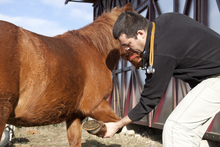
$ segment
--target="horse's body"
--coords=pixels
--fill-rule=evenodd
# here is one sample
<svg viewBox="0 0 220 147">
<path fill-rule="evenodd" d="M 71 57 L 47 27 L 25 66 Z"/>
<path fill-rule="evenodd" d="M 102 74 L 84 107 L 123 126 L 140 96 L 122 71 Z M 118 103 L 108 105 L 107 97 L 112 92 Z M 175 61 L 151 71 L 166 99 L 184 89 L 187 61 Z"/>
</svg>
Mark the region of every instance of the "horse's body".
<svg viewBox="0 0 220 147">
<path fill-rule="evenodd" d="M 81 120 L 88 116 L 98 120 L 106 122 L 117 121 L 120 119 L 114 112 L 106 100 L 109 96 L 112 89 L 112 71 L 122 52 L 122 49 L 118 41 L 115 40 L 112 35 L 112 28 L 118 16 L 125 10 L 131 10 L 130 5 L 120 9 L 114 9 L 112 12 L 106 13 L 101 16 L 91 24 L 81 29 L 72 31 L 53 37 L 47 37 L 31 32 L 7 22 L 0 21 L 0 137 L 4 129 L 6 123 L 18 126 L 38 126 L 58 123 L 66 121 L 68 138 L 70 146 L 81 146 Z"/>
</svg>

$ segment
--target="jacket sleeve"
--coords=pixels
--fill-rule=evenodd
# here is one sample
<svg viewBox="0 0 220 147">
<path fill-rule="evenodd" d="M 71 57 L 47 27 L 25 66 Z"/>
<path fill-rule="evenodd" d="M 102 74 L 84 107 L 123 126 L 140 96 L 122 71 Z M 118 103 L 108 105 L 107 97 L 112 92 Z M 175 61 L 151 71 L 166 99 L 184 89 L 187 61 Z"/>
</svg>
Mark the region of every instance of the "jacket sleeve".
<svg viewBox="0 0 220 147">
<path fill-rule="evenodd" d="M 144 88 L 143 92 L 141 93 L 141 97 L 139 103 L 128 113 L 128 117 L 133 121 L 138 121 L 153 110 L 157 105 L 161 99 L 165 90 L 167 87 L 172 76 L 176 65 L 176 61 L 174 58 L 167 56 L 162 56 L 157 55 L 156 57 L 155 55 L 154 63 L 153 67 L 155 68 L 155 73 L 151 74 L 147 74 L 146 72 L 146 76 Z"/>
</svg>

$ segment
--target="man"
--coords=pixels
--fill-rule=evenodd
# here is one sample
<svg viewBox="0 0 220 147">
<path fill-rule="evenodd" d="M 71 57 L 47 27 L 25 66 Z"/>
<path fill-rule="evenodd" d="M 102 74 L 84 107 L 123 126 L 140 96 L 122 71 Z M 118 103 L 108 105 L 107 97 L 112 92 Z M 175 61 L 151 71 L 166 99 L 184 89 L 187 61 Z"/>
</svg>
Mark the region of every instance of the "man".
<svg viewBox="0 0 220 147">
<path fill-rule="evenodd" d="M 152 110 L 153 110 L 160 100 L 172 76 L 180 79 L 188 83 L 192 89 L 173 111 L 166 121 L 163 131 L 163 146 L 168 147 L 199 146 L 201 140 L 206 130 L 214 117 L 220 110 L 220 35 L 205 26 L 186 16 L 178 13 L 169 13 L 161 15 L 153 22 L 151 22 L 137 13 L 129 11 L 124 11 L 118 18 L 113 28 L 113 34 L 115 39 L 118 39 L 125 50 L 129 50 L 138 53 L 142 53 L 144 50 L 144 57 L 148 63 L 151 62 L 149 71 L 146 72 L 146 78 L 144 88 L 139 103 L 121 120 L 115 123 L 106 123 L 107 129 L 106 137 L 111 137 L 122 127 L 134 121 L 138 121 Z M 150 45 L 152 49 L 150 52 Z"/>
</svg>

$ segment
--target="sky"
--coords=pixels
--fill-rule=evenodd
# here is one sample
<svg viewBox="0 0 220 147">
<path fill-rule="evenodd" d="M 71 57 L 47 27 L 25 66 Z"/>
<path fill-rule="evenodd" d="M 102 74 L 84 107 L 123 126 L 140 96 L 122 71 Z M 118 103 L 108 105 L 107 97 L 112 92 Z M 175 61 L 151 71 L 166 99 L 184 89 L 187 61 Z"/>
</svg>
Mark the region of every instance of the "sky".
<svg viewBox="0 0 220 147">
<path fill-rule="evenodd" d="M 93 21 L 93 8 L 92 3 L 74 2 L 70 2 L 66 5 L 64 4 L 65 0 L 0 0 L 0 20 L 8 21 L 16 25 L 28 30 L 42 35 L 49 36 L 53 36 L 64 33 L 70 30 L 75 30 L 85 26 Z M 214 30 L 218 33 L 220 33 L 220 22 L 219 20 L 220 14 L 215 1 L 208 1 L 208 6 L 209 12 L 208 16 L 209 22 L 208 26 Z M 158 2 L 160 6 L 165 6 L 161 7 L 162 13 L 168 12 L 172 12 L 173 6 L 171 5 L 167 5 L 167 3 L 172 4 L 172 0 L 159 0 Z M 183 11 L 185 1 L 181 1 L 180 6 L 181 11 Z M 190 12 L 190 16 L 194 16 L 191 10 Z"/>
<path fill-rule="evenodd" d="M 89 24 L 93 21 L 93 8 L 92 3 L 74 2 L 70 2 L 66 5 L 64 4 L 65 0 L 0 0 L 0 20 L 7 21 L 25 29 L 43 35 L 52 37 L 53 36 L 64 33 L 70 30 L 75 30 L 85 26 Z"/>
</svg>

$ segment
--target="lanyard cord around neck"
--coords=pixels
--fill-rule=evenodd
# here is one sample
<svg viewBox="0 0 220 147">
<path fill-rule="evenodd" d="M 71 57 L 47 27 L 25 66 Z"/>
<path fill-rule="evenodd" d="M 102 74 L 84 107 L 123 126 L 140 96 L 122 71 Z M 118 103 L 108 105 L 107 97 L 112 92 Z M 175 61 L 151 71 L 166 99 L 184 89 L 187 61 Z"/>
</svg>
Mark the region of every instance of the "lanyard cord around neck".
<svg viewBox="0 0 220 147">
<path fill-rule="evenodd" d="M 147 69 L 147 73 L 150 74 L 155 72 L 155 69 L 153 68 L 154 54 L 154 45 L 155 31 L 155 24 L 156 23 L 152 22 L 152 28 L 150 42 L 150 48 L 149 61 L 149 65 Z"/>
</svg>

